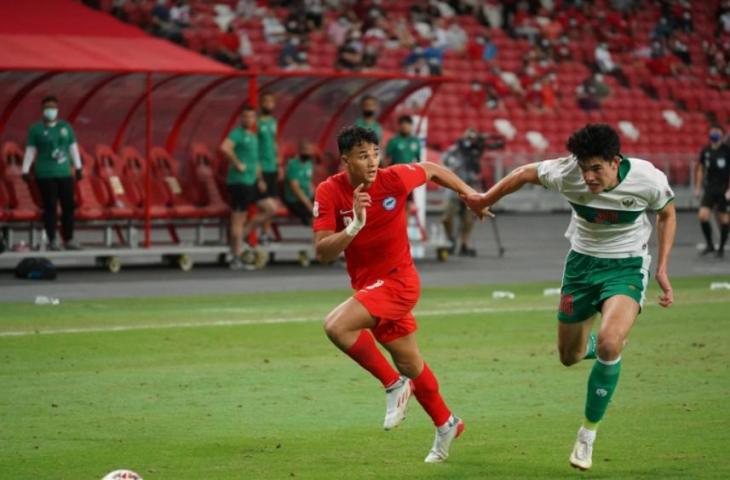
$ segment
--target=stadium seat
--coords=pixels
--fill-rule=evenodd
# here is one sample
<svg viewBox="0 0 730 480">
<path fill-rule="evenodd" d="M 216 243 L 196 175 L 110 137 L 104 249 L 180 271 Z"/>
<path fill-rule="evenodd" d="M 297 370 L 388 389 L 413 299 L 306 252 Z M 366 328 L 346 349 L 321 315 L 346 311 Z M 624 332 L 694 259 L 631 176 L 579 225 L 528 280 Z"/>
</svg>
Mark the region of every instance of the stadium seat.
<svg viewBox="0 0 730 480">
<path fill-rule="evenodd" d="M 96 149 L 96 173 L 101 182 L 96 185 L 97 190 L 97 194 L 101 199 L 105 194 L 109 197 L 108 206 L 109 217 L 121 219 L 130 219 L 139 217 L 141 212 L 134 207 L 134 203 L 129 197 L 121 179 L 121 161 L 111 148 L 105 145 L 98 145 Z"/>
<path fill-rule="evenodd" d="M 108 200 L 108 196 L 100 200 L 97 191 L 94 187 L 93 183 L 101 180 L 89 174 L 91 169 L 90 166 L 94 164 L 94 160 L 89 154 L 82 150 L 81 155 L 83 170 L 86 174 L 81 180 L 75 182 L 75 190 L 76 204 L 75 217 L 79 220 L 84 220 L 88 221 L 105 219 L 110 215 L 103 200 Z"/>
<path fill-rule="evenodd" d="M 198 208 L 191 199 L 194 189 L 186 186 L 181 180 L 179 174 L 179 164 L 164 148 L 158 147 L 154 147 L 151 151 L 153 170 L 157 179 L 162 179 L 169 198 L 171 203 L 171 207 L 176 217 L 193 218 L 204 216 L 204 211 Z"/>
<path fill-rule="evenodd" d="M 224 217 L 228 215 L 230 211 L 229 207 L 222 194 L 216 179 L 214 167 L 215 162 L 215 158 L 207 147 L 202 144 L 192 144 L 192 163 L 191 186 L 197 189 L 197 195 L 202 209 L 206 217 Z"/>
<path fill-rule="evenodd" d="M 125 189 L 129 192 L 129 196 L 135 206 L 141 210 L 141 214 L 144 215 L 146 204 L 146 173 L 147 163 L 135 147 L 127 146 L 120 149 L 120 156 L 124 165 L 123 170 L 122 182 Z M 149 200 L 150 217 L 158 219 L 163 218 L 170 218 L 174 216 L 174 211 L 169 208 L 171 201 L 163 181 L 151 174 L 150 179 L 150 195 Z"/>
<path fill-rule="evenodd" d="M 23 152 L 19 146 L 13 142 L 7 142 L 3 145 L 0 178 L 4 176 L 9 196 L 9 201 L 10 208 L 8 220 L 13 221 L 34 221 L 40 219 L 41 213 L 30 186 L 22 177 L 22 164 Z"/>
</svg>

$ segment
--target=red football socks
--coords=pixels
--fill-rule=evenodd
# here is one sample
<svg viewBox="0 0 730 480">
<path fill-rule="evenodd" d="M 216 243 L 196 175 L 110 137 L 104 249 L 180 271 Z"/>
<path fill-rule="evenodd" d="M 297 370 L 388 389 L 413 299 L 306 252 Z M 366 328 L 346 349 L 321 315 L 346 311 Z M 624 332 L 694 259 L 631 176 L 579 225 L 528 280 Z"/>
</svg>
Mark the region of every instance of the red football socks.
<svg viewBox="0 0 730 480">
<path fill-rule="evenodd" d="M 399 380 L 400 376 L 383 355 L 377 347 L 372 336 L 367 330 L 363 329 L 355 343 L 345 352 L 349 356 L 375 377 L 380 380 L 384 387 L 388 387 Z"/>
<path fill-rule="evenodd" d="M 451 413 L 440 394 L 438 381 L 426 363 L 420 375 L 413 380 L 415 390 L 414 395 L 424 409 L 437 427 L 444 425 L 449 420 Z"/>
</svg>

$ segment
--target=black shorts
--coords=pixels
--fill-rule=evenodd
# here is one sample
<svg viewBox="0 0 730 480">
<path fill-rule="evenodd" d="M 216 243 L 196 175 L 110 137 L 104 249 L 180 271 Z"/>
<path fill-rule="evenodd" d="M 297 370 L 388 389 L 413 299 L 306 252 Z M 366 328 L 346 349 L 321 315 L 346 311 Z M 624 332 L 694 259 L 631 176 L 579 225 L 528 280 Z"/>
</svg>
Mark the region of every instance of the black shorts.
<svg viewBox="0 0 730 480">
<path fill-rule="evenodd" d="M 270 172 L 272 173 L 263 172 L 263 179 L 266 185 L 266 189 L 264 193 L 259 191 L 259 199 L 270 198 L 275 198 L 279 196 L 278 192 L 279 190 L 278 186 L 279 182 L 278 176 L 278 172 Z"/>
<path fill-rule="evenodd" d="M 246 212 L 251 205 L 255 204 L 258 199 L 258 189 L 256 184 L 251 185 L 239 184 L 228 184 L 227 186 L 229 197 L 229 202 L 231 209 L 235 212 Z"/>
<path fill-rule="evenodd" d="M 304 225 L 311 225 L 312 217 L 312 212 L 305 205 L 305 204 L 299 201 L 295 202 L 290 202 L 286 201 L 285 204 L 290 213 L 301 220 Z"/>
<path fill-rule="evenodd" d="M 728 202 L 726 198 L 724 193 L 718 193 L 716 194 L 705 192 L 702 197 L 701 202 L 701 206 L 711 209 L 716 209 L 720 213 L 724 213 L 728 212 Z"/>
</svg>

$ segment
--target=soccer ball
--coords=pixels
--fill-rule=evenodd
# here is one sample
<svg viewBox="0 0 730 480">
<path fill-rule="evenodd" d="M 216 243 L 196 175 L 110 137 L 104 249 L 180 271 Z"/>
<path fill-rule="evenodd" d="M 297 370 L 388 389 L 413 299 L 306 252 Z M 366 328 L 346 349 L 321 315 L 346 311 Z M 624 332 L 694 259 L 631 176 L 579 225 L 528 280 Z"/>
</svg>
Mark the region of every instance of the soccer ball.
<svg viewBox="0 0 730 480">
<path fill-rule="evenodd" d="M 105 475 L 102 480 L 143 480 L 141 476 L 133 471 L 124 469 L 119 469 L 121 470 L 116 470 Z"/>
</svg>

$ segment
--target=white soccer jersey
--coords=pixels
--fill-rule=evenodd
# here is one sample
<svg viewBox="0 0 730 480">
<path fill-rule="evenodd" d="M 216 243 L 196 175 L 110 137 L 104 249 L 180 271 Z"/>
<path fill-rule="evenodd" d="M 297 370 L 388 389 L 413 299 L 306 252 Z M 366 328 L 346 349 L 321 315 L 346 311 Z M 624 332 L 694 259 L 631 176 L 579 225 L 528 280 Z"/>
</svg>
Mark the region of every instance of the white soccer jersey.
<svg viewBox="0 0 730 480">
<path fill-rule="evenodd" d="M 674 196 L 665 174 L 646 161 L 634 158 L 623 158 L 619 166 L 619 184 L 611 190 L 592 194 L 583 179 L 577 160 L 572 156 L 563 158 L 539 162 L 537 166 L 538 177 L 544 187 L 562 194 L 569 202 L 573 210 L 571 222 L 565 235 L 570 241 L 572 249 L 583 254 L 605 258 L 622 258 L 647 255 L 652 227 L 645 210 L 660 211 Z"/>
</svg>

